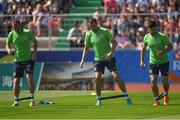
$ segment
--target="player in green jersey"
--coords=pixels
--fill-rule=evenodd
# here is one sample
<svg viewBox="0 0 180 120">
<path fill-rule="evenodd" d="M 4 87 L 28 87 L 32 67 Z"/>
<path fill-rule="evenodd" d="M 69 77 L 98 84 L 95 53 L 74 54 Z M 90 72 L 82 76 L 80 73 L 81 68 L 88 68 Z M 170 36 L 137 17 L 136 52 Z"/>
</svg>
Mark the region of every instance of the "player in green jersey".
<svg viewBox="0 0 180 120">
<path fill-rule="evenodd" d="M 149 33 L 145 35 L 144 39 L 144 43 L 141 52 L 140 64 L 142 68 L 145 66 L 144 61 L 144 57 L 146 50 L 147 47 L 149 47 L 150 53 L 149 62 L 150 60 L 149 69 L 151 82 L 151 86 L 154 97 L 155 100 L 153 105 L 156 106 L 156 105 L 160 105 L 159 95 L 159 91 L 157 83 L 157 80 L 159 72 L 161 72 L 162 78 L 163 87 L 164 91 L 164 105 L 168 105 L 168 98 L 169 84 L 168 80 L 169 64 L 168 57 L 167 53 L 172 49 L 173 49 L 173 45 L 163 33 L 156 31 L 156 24 L 155 22 L 151 20 L 149 23 L 148 27 Z"/>
<path fill-rule="evenodd" d="M 30 95 L 31 99 L 30 106 L 34 106 L 35 105 L 34 96 L 34 91 L 35 87 L 33 77 L 34 63 L 36 59 L 37 49 L 37 41 L 34 34 L 29 30 L 22 27 L 20 21 L 15 19 L 15 20 L 12 21 L 12 25 L 13 29 L 9 34 L 6 41 L 6 52 L 7 50 L 8 54 L 12 54 L 12 46 L 13 46 L 15 50 L 14 52 L 15 52 L 14 71 L 13 76 L 14 74 L 14 83 L 13 87 L 14 97 L 14 104 L 11 106 L 19 106 L 19 102 L 18 102 L 20 91 L 20 83 L 22 76 L 23 78 L 24 70 L 26 73 L 26 77 L 29 84 Z M 31 42 L 33 43 L 33 48 L 34 46 L 33 52 L 31 52 Z"/>
<path fill-rule="evenodd" d="M 80 63 L 80 67 L 82 68 L 85 61 L 86 56 L 88 51 L 91 46 L 94 50 L 94 58 L 95 74 L 96 90 L 97 100 L 96 105 L 101 105 L 101 82 L 102 74 L 104 74 L 104 70 L 106 66 L 110 71 L 111 72 L 114 79 L 115 79 L 123 93 L 127 96 L 125 97 L 128 105 L 131 105 L 132 103 L 132 102 L 126 90 L 126 87 L 124 81 L 120 79 L 120 78 L 117 71 L 116 65 L 114 52 L 116 48 L 117 44 L 116 40 L 115 40 L 110 32 L 106 29 L 98 26 L 97 20 L 96 19 L 92 19 L 90 22 L 90 26 L 91 30 L 90 30 L 86 33 L 85 40 L 85 46 L 83 52 L 82 59 Z"/>
</svg>

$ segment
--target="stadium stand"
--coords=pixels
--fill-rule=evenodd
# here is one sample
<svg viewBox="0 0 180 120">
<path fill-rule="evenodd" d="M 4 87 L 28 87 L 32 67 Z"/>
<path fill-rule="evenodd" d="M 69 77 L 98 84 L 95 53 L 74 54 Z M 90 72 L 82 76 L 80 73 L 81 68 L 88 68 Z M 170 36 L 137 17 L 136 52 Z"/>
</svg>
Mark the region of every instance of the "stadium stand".
<svg viewBox="0 0 180 120">
<path fill-rule="evenodd" d="M 1 16 L 0 23 L 0 35 L 2 43 L 0 47 L 2 50 L 4 47 L 4 42 L 7 35 L 11 28 L 10 22 L 14 17 L 19 18 L 24 26 L 33 30 L 42 44 L 40 47 L 45 48 L 70 48 L 69 42 L 67 38 L 69 31 L 72 28 L 75 21 L 79 21 L 81 24 L 80 29 L 84 35 L 88 28 L 87 24 L 89 18 L 93 17 L 97 18 L 100 25 L 109 29 L 114 35 L 118 40 L 119 48 L 124 49 L 128 48 L 133 49 L 138 49 L 141 45 L 143 37 L 147 30 L 147 21 L 150 19 L 155 19 L 158 25 L 158 30 L 166 34 L 174 44 L 175 47 L 178 47 L 180 42 L 180 11 L 180 0 L 116 0 L 25 0 L 0 0 L 0 12 Z"/>
<path fill-rule="evenodd" d="M 56 44 L 57 49 L 58 48 L 69 47 L 70 45 L 69 46 L 69 41 L 67 39 L 68 33 L 71 28 L 72 28 L 75 21 L 79 21 L 79 22 L 83 23 L 83 20 L 88 17 L 90 16 L 85 14 L 90 14 L 94 13 L 97 6 L 101 7 L 101 11 L 103 11 L 103 6 L 100 0 L 77 0 L 75 1 L 76 7 L 70 9 L 70 13 L 68 15 L 65 19 L 64 22 L 65 26 L 63 26 L 63 30 L 64 31 L 60 32 L 60 36 Z M 74 14 L 79 14 L 76 16 L 74 16 Z M 85 15 L 82 15 L 83 14 Z"/>
</svg>

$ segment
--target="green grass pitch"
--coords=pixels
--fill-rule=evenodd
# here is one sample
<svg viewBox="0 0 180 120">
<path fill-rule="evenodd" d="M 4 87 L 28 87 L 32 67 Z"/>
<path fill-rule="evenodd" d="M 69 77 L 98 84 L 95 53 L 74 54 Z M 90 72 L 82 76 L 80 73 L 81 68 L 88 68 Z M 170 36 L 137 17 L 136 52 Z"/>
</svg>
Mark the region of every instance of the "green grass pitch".
<svg viewBox="0 0 180 120">
<path fill-rule="evenodd" d="M 180 92 L 169 92 L 170 99 L 170 103 L 167 107 L 163 105 L 163 100 L 160 101 L 162 105 L 158 106 L 152 106 L 153 98 L 151 92 L 131 92 L 129 93 L 133 101 L 133 105 L 131 106 L 126 105 L 124 98 L 120 98 L 107 100 L 104 100 L 102 106 L 96 106 L 95 104 L 96 100 L 96 96 L 91 95 L 92 91 L 88 91 L 84 92 L 80 91 L 42 91 L 36 92 L 35 99 L 37 101 L 52 101 L 56 104 L 48 104 L 40 105 L 33 107 L 29 107 L 29 101 L 21 101 L 20 106 L 14 107 L 10 107 L 13 102 L 13 98 L 12 91 L 10 92 L 5 91 L 0 93 L 0 119 L 180 119 Z M 104 96 L 117 95 L 119 92 L 106 91 L 101 94 Z M 29 95 L 29 92 L 23 91 L 20 95 L 24 97 Z"/>
</svg>

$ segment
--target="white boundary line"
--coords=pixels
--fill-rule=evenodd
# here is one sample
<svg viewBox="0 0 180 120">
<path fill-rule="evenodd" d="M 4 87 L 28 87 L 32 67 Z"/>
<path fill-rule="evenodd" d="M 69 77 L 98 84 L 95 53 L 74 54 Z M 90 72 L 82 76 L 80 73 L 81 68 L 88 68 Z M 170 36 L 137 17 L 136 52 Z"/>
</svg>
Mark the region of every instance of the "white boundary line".
<svg viewBox="0 0 180 120">
<path fill-rule="evenodd" d="M 44 62 L 42 62 L 41 65 L 41 67 L 39 75 L 38 81 L 36 89 L 37 92 L 39 89 L 39 87 L 40 83 L 43 70 L 44 66 Z"/>
</svg>

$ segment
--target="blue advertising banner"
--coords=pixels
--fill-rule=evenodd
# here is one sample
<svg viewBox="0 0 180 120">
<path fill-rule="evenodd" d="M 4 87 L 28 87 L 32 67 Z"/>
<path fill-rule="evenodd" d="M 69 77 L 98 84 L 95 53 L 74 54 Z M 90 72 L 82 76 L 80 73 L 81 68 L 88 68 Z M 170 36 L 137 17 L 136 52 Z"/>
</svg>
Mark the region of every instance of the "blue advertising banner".
<svg viewBox="0 0 180 120">
<path fill-rule="evenodd" d="M 145 56 L 146 69 L 142 70 L 140 67 L 140 51 L 136 50 L 117 50 L 115 54 L 116 54 L 116 62 L 118 67 L 119 73 L 121 78 L 125 80 L 126 83 L 145 83 L 150 82 L 149 77 L 148 66 L 149 56 L 148 58 L 149 54 L 148 51 Z M 58 65 L 62 62 L 68 63 L 69 62 L 75 62 L 79 64 L 80 60 L 81 62 L 82 50 L 72 50 L 74 51 L 69 50 L 67 51 L 39 51 L 38 53 L 38 57 L 37 61 L 41 63 L 55 63 Z M 170 69 L 169 76 L 171 80 L 171 82 L 175 83 L 179 83 L 180 81 L 180 51 L 178 48 L 177 50 L 173 50 L 169 53 Z M 9 55 L 9 58 L 4 52 L 0 52 L 0 62 L 6 60 L 6 61 L 10 61 L 10 59 L 12 59 Z M 89 51 L 86 61 L 87 62 L 93 62 L 93 51 Z M 9 73 L 11 69 L 7 68 L 5 68 L 5 73 L 2 73 L 2 69 L 4 72 L 4 68 L 2 67 L 1 66 L 0 73 L 2 77 L 2 74 Z M 106 72 L 105 74 L 110 74 Z M 161 82 L 161 80 L 158 81 Z"/>
<path fill-rule="evenodd" d="M 129 83 L 133 83 L 144 82 L 142 83 L 150 82 L 149 77 L 148 66 L 149 56 L 149 52 L 146 52 L 145 58 L 146 68 L 147 69 L 142 70 L 140 67 L 140 51 L 136 50 L 117 50 L 115 54 L 116 54 L 116 60 L 119 72 L 120 75 L 122 79 Z M 38 53 L 38 61 L 49 62 L 80 62 L 82 54 L 82 50 L 78 50 L 74 51 L 48 51 L 44 52 L 42 51 Z M 179 48 L 178 50 L 173 50 L 169 53 L 170 69 L 169 75 L 170 79 L 174 82 L 180 82 L 180 52 Z M 93 51 L 89 51 L 86 61 L 88 62 L 92 62 L 93 60 Z M 159 79 L 161 79 L 160 76 Z"/>
</svg>

